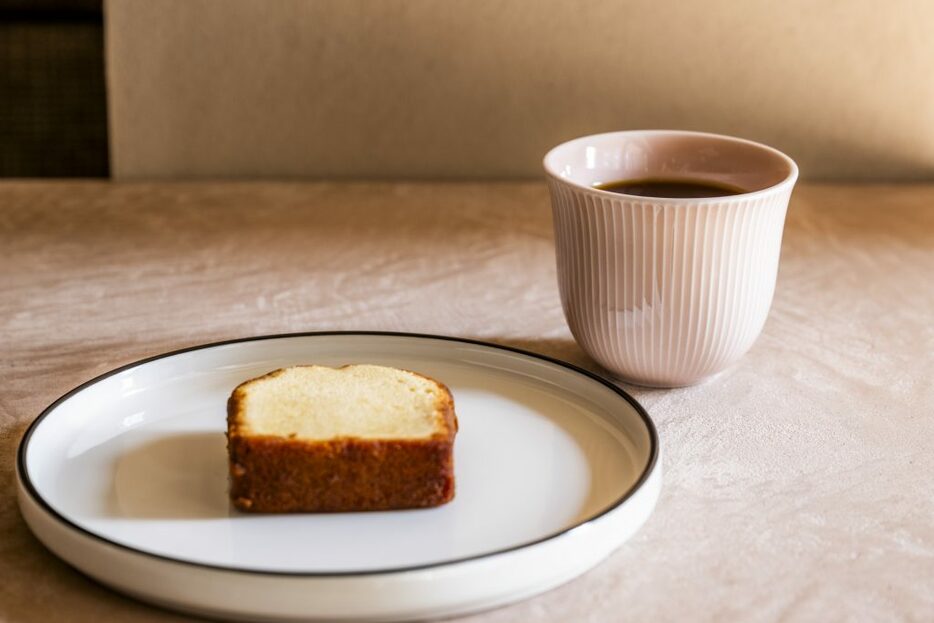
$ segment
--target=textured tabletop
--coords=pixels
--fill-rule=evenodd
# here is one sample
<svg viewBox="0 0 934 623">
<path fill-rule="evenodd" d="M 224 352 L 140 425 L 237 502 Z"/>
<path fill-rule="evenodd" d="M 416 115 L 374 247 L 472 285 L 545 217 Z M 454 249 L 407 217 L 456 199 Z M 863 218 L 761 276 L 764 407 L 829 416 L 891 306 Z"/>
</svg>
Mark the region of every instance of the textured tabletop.
<svg viewBox="0 0 934 623">
<path fill-rule="evenodd" d="M 640 532 L 604 563 L 573 582 L 531 600 L 464 619 L 475 623 L 597 621 L 774 621 L 934 621 L 934 186 L 801 186 L 792 197 L 773 309 L 760 339 L 740 363 L 704 385 L 674 390 L 629 389 L 646 407 L 660 429 L 665 484 L 657 510 Z M 93 583 L 54 558 L 30 535 L 15 507 L 13 466 L 16 447 L 24 428 L 46 405 L 78 383 L 122 364 L 171 349 L 233 337 L 295 331 L 370 329 L 446 334 L 501 342 L 594 368 L 572 339 L 563 319 L 556 284 L 550 214 L 545 186 L 538 183 L 444 184 L 201 184 L 19 183 L 0 183 L 0 488 L 0 621 L 170 621 L 184 618 L 123 598 Z"/>
</svg>

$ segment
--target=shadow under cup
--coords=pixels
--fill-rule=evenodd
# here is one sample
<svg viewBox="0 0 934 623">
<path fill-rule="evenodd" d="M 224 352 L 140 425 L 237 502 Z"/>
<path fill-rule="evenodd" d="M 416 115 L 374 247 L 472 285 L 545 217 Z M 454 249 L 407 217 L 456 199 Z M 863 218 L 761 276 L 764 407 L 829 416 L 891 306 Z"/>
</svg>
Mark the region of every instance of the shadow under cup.
<svg viewBox="0 0 934 623">
<path fill-rule="evenodd" d="M 635 384 L 663 387 L 690 385 L 722 370 L 742 356 L 759 336 L 769 311 L 774 289 L 787 204 L 799 171 L 791 158 L 769 147 L 746 140 L 719 135 L 677 131 L 634 131 L 601 134 L 573 140 L 553 148 L 544 159 L 553 206 L 559 286 L 564 312 L 572 334 L 585 351 L 612 374 Z M 724 197 L 675 199 L 635 196 L 600 190 L 593 186 L 629 179 L 653 179 L 707 181 L 740 188 L 748 192 Z"/>
</svg>

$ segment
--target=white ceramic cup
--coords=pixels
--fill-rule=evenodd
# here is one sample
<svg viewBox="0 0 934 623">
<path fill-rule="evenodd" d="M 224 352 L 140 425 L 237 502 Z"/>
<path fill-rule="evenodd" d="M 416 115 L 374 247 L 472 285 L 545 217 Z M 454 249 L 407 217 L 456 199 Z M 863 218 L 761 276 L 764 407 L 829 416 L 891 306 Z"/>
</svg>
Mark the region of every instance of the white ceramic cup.
<svg viewBox="0 0 934 623">
<path fill-rule="evenodd" d="M 696 132 L 655 130 L 614 132 L 578 138 L 555 147 L 544 158 L 553 205 L 559 286 L 564 312 L 573 335 L 584 350 L 609 372 L 625 381 L 646 386 L 668 387 L 694 384 L 728 367 L 749 349 L 762 330 L 773 298 L 787 205 L 799 171 L 793 160 L 773 148 L 743 139 Z M 627 195 L 593 188 L 599 183 L 648 178 L 706 180 L 749 190 L 728 197 L 673 199 Z"/>
</svg>

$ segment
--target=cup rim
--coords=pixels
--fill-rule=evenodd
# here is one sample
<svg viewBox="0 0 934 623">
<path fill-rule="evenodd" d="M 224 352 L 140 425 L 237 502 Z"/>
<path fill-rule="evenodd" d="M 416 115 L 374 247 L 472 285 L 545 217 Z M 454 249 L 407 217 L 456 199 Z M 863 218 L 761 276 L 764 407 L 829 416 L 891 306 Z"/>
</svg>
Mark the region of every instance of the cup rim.
<svg viewBox="0 0 934 623">
<path fill-rule="evenodd" d="M 547 175 L 555 180 L 597 196 L 644 202 L 653 200 L 669 204 L 694 205 L 713 202 L 722 203 L 745 201 L 763 195 L 772 194 L 793 186 L 798 177 L 799 169 L 794 160 L 779 150 L 765 144 L 743 138 L 722 134 L 687 130 L 649 129 L 647 130 L 628 130 L 604 132 L 577 137 L 561 143 L 551 148 L 545 155 L 542 163 Z M 622 137 L 643 136 L 688 136 L 714 138 L 748 145 L 778 157 L 788 165 L 789 172 L 784 179 L 773 185 L 753 191 L 719 197 L 684 198 L 648 197 L 604 190 L 575 181 L 562 176 L 558 172 L 549 162 L 555 152 L 576 143 L 594 139 L 613 136 Z"/>
</svg>

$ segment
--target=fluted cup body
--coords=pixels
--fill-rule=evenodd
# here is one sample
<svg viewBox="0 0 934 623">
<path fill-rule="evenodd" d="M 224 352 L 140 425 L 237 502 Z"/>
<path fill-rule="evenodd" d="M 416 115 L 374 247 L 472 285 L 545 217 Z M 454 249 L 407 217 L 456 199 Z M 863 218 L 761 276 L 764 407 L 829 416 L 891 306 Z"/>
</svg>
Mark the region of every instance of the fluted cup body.
<svg viewBox="0 0 934 623">
<path fill-rule="evenodd" d="M 551 150 L 545 160 L 553 208 L 558 278 L 563 309 L 572 334 L 584 350 L 604 368 L 623 380 L 642 385 L 666 387 L 694 384 L 723 370 L 745 354 L 761 332 L 773 299 L 786 211 L 798 169 L 790 158 L 764 145 L 725 136 L 679 131 L 639 131 L 603 134 L 570 141 Z M 751 191 L 726 197 L 673 199 L 632 196 L 593 188 L 595 184 L 637 178 L 675 178 L 714 181 Z"/>
</svg>

